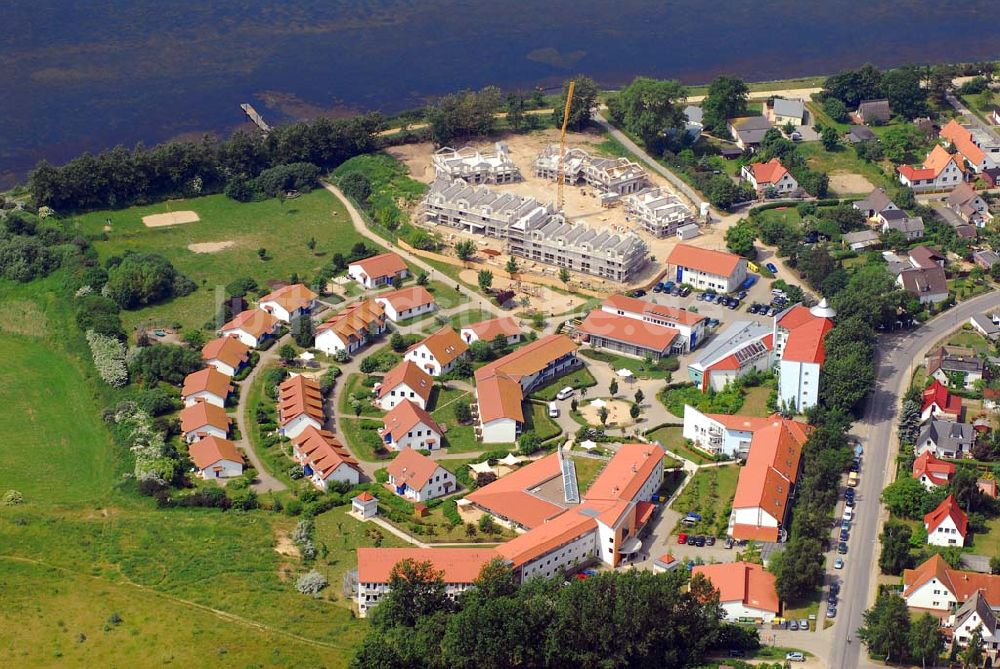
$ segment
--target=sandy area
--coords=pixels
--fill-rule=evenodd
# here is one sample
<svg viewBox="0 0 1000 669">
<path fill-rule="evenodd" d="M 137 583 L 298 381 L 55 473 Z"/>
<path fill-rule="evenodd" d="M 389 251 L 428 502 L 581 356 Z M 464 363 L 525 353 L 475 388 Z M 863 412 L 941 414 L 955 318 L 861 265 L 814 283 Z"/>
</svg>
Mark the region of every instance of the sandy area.
<svg viewBox="0 0 1000 669">
<path fill-rule="evenodd" d="M 274 550 L 280 555 L 292 557 L 299 557 L 300 553 L 298 548 L 292 541 L 290 537 L 287 533 L 281 532 L 276 535 L 276 544 Z"/>
<path fill-rule="evenodd" d="M 585 296 L 571 295 L 566 295 L 550 289 L 545 286 L 531 284 L 527 281 L 517 281 L 494 275 L 492 286 L 493 290 L 513 290 L 517 295 L 517 300 L 527 297 L 529 301 L 528 308 L 552 314 L 559 314 L 574 310 L 586 302 L 589 298 Z M 476 285 L 478 281 L 476 270 L 463 270 L 460 274 L 460 279 L 472 285 Z M 502 268 L 505 261 L 497 266 Z"/>
<path fill-rule="evenodd" d="M 215 253 L 229 248 L 235 245 L 235 242 L 231 240 L 226 240 L 228 241 L 196 243 L 190 244 L 186 247 L 194 253 L 205 254 Z"/>
<path fill-rule="evenodd" d="M 619 400 L 603 400 L 606 404 L 609 414 L 607 422 L 607 426 L 623 427 L 632 426 L 634 422 L 629 413 L 630 406 L 627 402 Z M 597 426 L 601 425 L 600 419 L 598 413 L 600 408 L 588 402 L 579 406 L 579 410 L 581 414 L 590 425 Z"/>
<path fill-rule="evenodd" d="M 195 211 L 176 211 L 146 216 L 142 219 L 145 226 L 150 227 L 162 227 L 196 222 L 201 219 Z"/>
<path fill-rule="evenodd" d="M 869 194 L 875 187 L 868 179 L 861 175 L 845 172 L 833 172 L 829 174 L 830 188 L 839 195 L 852 194 Z"/>
<path fill-rule="evenodd" d="M 750 100 L 765 100 L 771 97 L 783 97 L 785 98 L 809 100 L 811 95 L 821 91 L 822 87 L 808 87 L 810 88 L 789 89 L 785 89 L 769 91 L 751 91 L 750 96 Z M 688 97 L 687 102 L 692 104 L 696 104 L 702 102 L 706 96 L 701 95 Z"/>
</svg>

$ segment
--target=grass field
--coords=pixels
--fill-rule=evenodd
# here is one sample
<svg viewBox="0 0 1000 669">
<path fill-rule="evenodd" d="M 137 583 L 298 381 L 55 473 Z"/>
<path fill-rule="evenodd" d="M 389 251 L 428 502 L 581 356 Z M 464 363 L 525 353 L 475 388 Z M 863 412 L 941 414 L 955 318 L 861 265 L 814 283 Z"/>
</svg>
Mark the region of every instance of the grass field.
<svg viewBox="0 0 1000 669">
<path fill-rule="evenodd" d="M 584 388 L 590 388 L 596 385 L 596 381 L 589 371 L 585 367 L 581 367 L 571 373 L 552 379 L 549 383 L 540 387 L 530 394 L 532 398 L 547 401 L 554 400 L 557 393 L 564 387 L 571 387 L 575 389 Z"/>
<path fill-rule="evenodd" d="M 542 403 L 529 402 L 524 404 L 525 423 L 524 432 L 533 432 L 543 441 L 553 438 L 561 433 L 561 429 L 555 421 L 548 416 L 547 406 Z"/>
<path fill-rule="evenodd" d="M 682 427 L 678 426 L 668 426 L 659 428 L 647 434 L 647 437 L 651 440 L 659 441 L 665 448 L 697 464 L 704 464 L 712 462 L 711 458 L 697 450 L 687 446 L 682 435 Z"/>
<path fill-rule="evenodd" d="M 767 403 L 773 389 L 768 386 L 759 386 L 746 389 L 743 405 L 740 411 L 741 415 L 765 417 L 772 413 L 768 410 Z"/>
<path fill-rule="evenodd" d="M 623 368 L 631 370 L 640 379 L 662 379 L 667 380 L 671 379 L 672 372 L 663 368 L 667 363 L 663 361 L 654 361 L 648 364 L 645 360 L 615 354 L 608 351 L 588 348 L 582 348 L 579 354 L 589 359 L 608 364 L 617 370 Z M 627 389 L 627 383 L 622 385 Z"/>
<path fill-rule="evenodd" d="M 694 526 L 686 527 L 685 532 L 697 534 L 713 534 L 720 536 L 724 535 L 729 515 L 729 511 L 736 488 L 740 468 L 733 465 L 700 469 L 671 507 L 682 514 L 693 512 L 701 514 L 702 520 Z"/>
<path fill-rule="evenodd" d="M 394 454 L 381 450 L 382 442 L 377 432 L 382 426 L 382 422 L 376 419 L 366 418 L 345 418 L 340 421 L 343 432 L 340 436 L 354 454 L 361 460 L 370 461 L 389 460 Z"/>
<path fill-rule="evenodd" d="M 578 486 L 581 494 L 585 493 L 607 463 L 606 461 L 593 458 L 581 457 L 574 457 Z"/>
<path fill-rule="evenodd" d="M 88 235 L 100 235 L 108 218 L 113 222 L 107 241 L 96 241 L 95 246 L 102 260 L 130 249 L 161 253 L 198 285 L 198 290 L 188 296 L 133 312 L 123 312 L 126 328 L 149 319 L 168 326 L 177 321 L 185 327 L 200 327 L 213 316 L 217 288 L 239 277 L 251 276 L 261 283 L 274 279 L 287 280 L 293 273 L 310 280 L 335 252 L 347 253 L 354 244 L 362 240 L 371 247 L 375 244 L 356 233 L 343 206 L 329 193 L 321 189 L 281 204 L 277 199 L 241 204 L 222 195 L 217 195 L 108 212 L 95 212 L 79 216 L 72 222 Z M 142 223 L 142 216 L 169 211 L 193 210 L 199 214 L 201 221 L 168 227 L 148 228 Z M 187 248 L 190 243 L 235 241 L 232 247 L 213 253 L 194 253 Z M 316 252 L 310 252 L 306 245 L 310 237 L 316 240 Z M 266 249 L 268 259 L 263 261 L 258 256 L 258 248 Z"/>
<path fill-rule="evenodd" d="M 345 416 L 356 416 L 349 399 L 356 394 L 364 397 L 360 400 L 361 412 L 360 416 L 381 417 L 384 413 L 370 402 L 373 398 L 371 386 L 365 385 L 365 381 L 370 376 L 358 373 L 352 373 L 342 380 L 338 380 L 338 383 L 344 383 L 338 391 L 338 411 Z"/>
<path fill-rule="evenodd" d="M 991 353 L 993 349 L 992 344 L 984 337 L 976 331 L 962 329 L 951 334 L 946 340 L 945 345 L 967 347 L 972 348 L 981 353 Z"/>
<path fill-rule="evenodd" d="M 820 142 L 807 142 L 798 144 L 797 150 L 805 159 L 810 168 L 826 173 L 843 172 L 862 175 L 876 187 L 886 187 L 890 185 L 891 181 L 878 165 L 860 160 L 852 147 L 843 145 L 838 146 L 834 151 L 827 151 Z M 867 195 L 867 191 L 863 192 L 838 192 L 834 194 L 831 188 L 830 196 L 836 196 Z"/>
<path fill-rule="evenodd" d="M 436 390 L 434 400 L 432 416 L 436 421 L 447 426 L 445 441 L 449 452 L 458 453 L 482 450 L 482 445 L 476 441 L 474 428 L 472 424 L 465 425 L 459 424 L 454 413 L 459 401 L 475 402 L 475 398 L 469 392 L 455 388 L 449 388 L 444 390 Z"/>
</svg>

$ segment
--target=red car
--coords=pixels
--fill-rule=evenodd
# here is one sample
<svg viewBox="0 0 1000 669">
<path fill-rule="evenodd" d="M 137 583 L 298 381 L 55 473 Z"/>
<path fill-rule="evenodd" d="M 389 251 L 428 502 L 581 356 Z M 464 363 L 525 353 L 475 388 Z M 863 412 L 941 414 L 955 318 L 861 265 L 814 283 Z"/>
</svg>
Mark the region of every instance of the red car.
<svg viewBox="0 0 1000 669">
<path fill-rule="evenodd" d="M 687 540 L 688 536 L 686 533 L 679 533 L 678 536 L 678 544 L 685 544 Z"/>
</svg>

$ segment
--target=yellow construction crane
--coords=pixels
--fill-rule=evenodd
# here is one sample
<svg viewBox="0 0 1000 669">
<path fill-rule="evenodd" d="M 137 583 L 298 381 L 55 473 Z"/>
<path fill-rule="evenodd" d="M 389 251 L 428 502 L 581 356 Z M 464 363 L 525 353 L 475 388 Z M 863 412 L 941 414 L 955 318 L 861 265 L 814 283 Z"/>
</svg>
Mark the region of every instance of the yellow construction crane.
<svg viewBox="0 0 1000 669">
<path fill-rule="evenodd" d="M 557 208 L 561 212 L 564 206 L 564 175 L 563 166 L 565 154 L 565 142 L 567 129 L 575 86 L 575 80 L 570 80 L 568 87 L 563 120 L 561 128 L 559 152 L 557 167 Z"/>
</svg>

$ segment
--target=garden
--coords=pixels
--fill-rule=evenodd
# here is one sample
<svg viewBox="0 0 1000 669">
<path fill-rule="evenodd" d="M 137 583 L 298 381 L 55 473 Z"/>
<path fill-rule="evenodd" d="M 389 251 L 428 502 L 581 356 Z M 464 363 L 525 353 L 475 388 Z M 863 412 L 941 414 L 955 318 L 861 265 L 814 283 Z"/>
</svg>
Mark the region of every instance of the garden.
<svg viewBox="0 0 1000 669">
<path fill-rule="evenodd" d="M 734 465 L 726 465 L 700 468 L 671 506 L 682 515 L 690 513 L 700 514 L 701 518 L 695 525 L 679 525 L 673 532 L 682 531 L 692 534 L 708 534 L 720 537 L 725 537 L 733 499 L 736 489 L 740 468 Z"/>
</svg>

